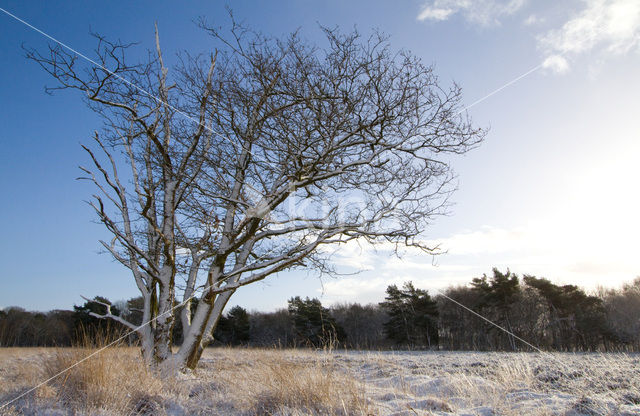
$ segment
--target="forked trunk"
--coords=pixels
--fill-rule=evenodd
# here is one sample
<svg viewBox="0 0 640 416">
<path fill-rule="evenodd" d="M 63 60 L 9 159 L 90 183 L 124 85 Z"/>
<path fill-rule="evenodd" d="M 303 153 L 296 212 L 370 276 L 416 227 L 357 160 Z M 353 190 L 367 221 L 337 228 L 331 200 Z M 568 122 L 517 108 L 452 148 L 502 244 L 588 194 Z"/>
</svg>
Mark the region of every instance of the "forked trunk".
<svg viewBox="0 0 640 416">
<path fill-rule="evenodd" d="M 206 346 L 202 341 L 201 343 L 196 346 L 194 345 L 191 350 L 191 352 L 187 359 L 186 364 L 185 362 L 184 367 L 193 370 L 196 368 L 199 361 Z"/>
<path fill-rule="evenodd" d="M 180 348 L 173 358 L 175 367 L 184 368 L 195 369 L 205 349 L 213 340 L 212 334 L 218 324 L 225 306 L 234 291 L 229 291 L 217 296 L 213 302 L 209 303 L 202 303 L 199 305 L 189 330 L 185 334 L 183 342 Z"/>
</svg>

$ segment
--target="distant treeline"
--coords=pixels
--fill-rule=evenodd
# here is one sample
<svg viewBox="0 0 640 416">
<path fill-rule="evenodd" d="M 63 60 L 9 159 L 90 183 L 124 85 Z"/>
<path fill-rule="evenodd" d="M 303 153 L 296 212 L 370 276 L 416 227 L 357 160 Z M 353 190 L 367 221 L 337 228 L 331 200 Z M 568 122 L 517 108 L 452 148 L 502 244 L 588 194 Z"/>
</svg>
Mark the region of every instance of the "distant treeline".
<svg viewBox="0 0 640 416">
<path fill-rule="evenodd" d="M 546 279 L 526 275 L 521 278 L 514 274 L 493 269 L 492 275 L 474 279 L 466 286 L 452 287 L 434 296 L 408 282 L 400 288 L 394 285 L 387 287 L 385 300 L 378 305 L 340 304 L 325 308 L 318 299 L 290 298 L 288 308 L 270 312 L 249 312 L 238 306 L 231 308 L 222 319 L 214 334 L 217 345 L 304 347 L 328 347 L 363 349 L 384 349 L 399 348 L 458 350 L 516 351 L 533 349 L 521 340 L 545 350 L 570 351 L 640 351 L 640 278 L 617 289 L 600 289 L 593 295 L 574 285 L 557 285 Z M 103 313 L 105 307 L 99 303 L 88 301 L 71 311 L 29 312 L 15 306 L 0 310 L 0 346 L 70 346 L 94 338 L 103 339 L 126 333 L 125 328 L 112 321 L 95 318 L 90 313 Z M 141 323 L 141 297 L 113 303 L 110 311 L 135 323 Z M 174 343 L 181 343 L 182 331 L 178 319 L 174 332 Z M 107 298 L 95 297 L 99 302 L 112 304 Z M 126 341 L 132 343 L 137 342 L 132 334 Z"/>
</svg>

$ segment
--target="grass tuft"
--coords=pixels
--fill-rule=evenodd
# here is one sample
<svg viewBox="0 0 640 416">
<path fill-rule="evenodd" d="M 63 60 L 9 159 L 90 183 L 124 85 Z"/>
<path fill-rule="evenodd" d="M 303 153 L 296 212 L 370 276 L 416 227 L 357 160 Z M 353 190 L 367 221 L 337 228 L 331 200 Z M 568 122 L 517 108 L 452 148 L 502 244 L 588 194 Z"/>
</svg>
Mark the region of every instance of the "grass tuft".
<svg viewBox="0 0 640 416">
<path fill-rule="evenodd" d="M 223 386 L 226 394 L 233 394 L 236 406 L 255 415 L 291 414 L 338 415 L 368 415 L 368 404 L 365 393 L 365 386 L 348 374 L 340 370 L 329 354 L 298 354 L 294 351 L 278 352 L 262 350 L 256 351 L 218 350 L 217 354 L 215 372 L 224 381 Z"/>
<path fill-rule="evenodd" d="M 139 357 L 136 349 L 120 347 L 106 350 L 82 362 L 79 362 L 92 353 L 94 349 L 80 348 L 57 350 L 47 358 L 43 360 L 43 377 L 49 378 L 71 367 L 68 371 L 51 381 L 49 387 L 54 389 L 57 400 L 67 407 L 84 410 L 97 409 L 109 409 L 119 412 L 128 413 L 129 409 L 134 410 L 137 405 L 138 396 L 147 395 L 151 392 L 158 392 L 162 390 L 162 384 L 143 363 Z"/>
</svg>

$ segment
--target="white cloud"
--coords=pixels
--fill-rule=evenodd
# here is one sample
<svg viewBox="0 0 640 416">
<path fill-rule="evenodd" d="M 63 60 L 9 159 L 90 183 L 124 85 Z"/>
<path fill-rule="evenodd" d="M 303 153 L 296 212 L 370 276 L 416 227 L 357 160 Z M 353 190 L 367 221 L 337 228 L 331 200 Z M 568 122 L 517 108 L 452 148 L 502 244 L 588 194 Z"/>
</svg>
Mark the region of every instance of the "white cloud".
<svg viewBox="0 0 640 416">
<path fill-rule="evenodd" d="M 565 73 L 569 71 L 569 64 L 567 60 L 563 56 L 559 55 L 550 55 L 544 60 L 542 64 L 543 68 L 549 69 L 557 73 Z"/>
<path fill-rule="evenodd" d="M 457 256 L 466 255 L 485 255 L 502 253 L 516 247 L 520 247 L 525 243 L 527 236 L 525 229 L 520 228 L 509 230 L 485 226 L 479 230 L 460 233 L 451 236 L 437 241 L 448 254 Z"/>
<path fill-rule="evenodd" d="M 440 21 L 445 20 L 458 13 L 462 14 L 467 21 L 485 26 L 499 23 L 499 18 L 513 14 L 522 8 L 525 4 L 527 0 L 510 0 L 506 1 L 492 0 L 434 0 L 425 3 L 417 17 L 419 21 L 430 20 Z"/>
<path fill-rule="evenodd" d="M 590 212 L 584 208 L 584 201 L 578 200 L 568 204 L 553 216 L 511 229 L 486 226 L 478 230 L 461 232 L 439 240 L 447 254 L 435 257 L 413 253 L 401 258 L 393 257 L 389 250 L 373 252 L 372 248 L 366 248 L 361 252 L 351 251 L 352 261 L 343 260 L 342 264 L 353 266 L 359 262 L 361 257 L 367 258 L 369 269 L 355 276 L 345 277 L 325 282 L 322 291 L 323 300 L 329 303 L 358 301 L 364 303 L 381 301 L 387 286 L 391 284 L 399 285 L 410 280 L 418 287 L 432 290 L 443 289 L 451 285 L 466 284 L 473 278 L 490 272 L 492 267 L 497 267 L 501 270 L 509 269 L 518 274 L 528 274 L 549 278 L 556 282 L 577 284 L 587 288 L 594 288 L 599 285 L 616 286 L 625 281 L 629 281 L 640 273 L 640 260 L 634 251 L 638 244 L 633 244 L 640 230 L 640 222 L 621 224 L 610 223 L 594 226 L 593 222 L 596 212 Z"/>
<path fill-rule="evenodd" d="M 615 148 L 598 149 L 598 163 L 566 172 L 562 179 L 567 185 L 560 198 L 553 198 L 546 209 L 541 210 L 518 226 L 484 226 L 451 234 L 439 239 L 423 241 L 428 245 L 440 244 L 447 253 L 435 258 L 410 248 L 401 258 L 394 257 L 392 245 L 385 243 L 374 248 L 367 244 L 348 243 L 339 247 L 336 257 L 341 266 L 348 266 L 347 273 L 362 264 L 368 268 L 357 275 L 325 280 L 322 293 L 322 302 L 380 302 L 387 286 L 411 280 L 418 287 L 432 290 L 445 288 L 451 285 L 467 284 L 472 278 L 491 273 L 492 266 L 504 271 L 508 268 L 519 275 L 530 274 L 551 279 L 556 282 L 577 284 L 587 288 L 594 288 L 599 285 L 615 287 L 640 275 L 640 257 L 638 253 L 640 230 L 640 194 L 633 185 L 640 176 L 640 166 L 636 160 L 640 150 L 640 142 L 630 141 L 622 154 Z"/>
<path fill-rule="evenodd" d="M 640 50 L 640 0 L 582 0 L 580 9 L 574 12 L 561 27 L 557 27 L 537 35 L 537 42 L 544 55 L 543 67 L 557 73 L 569 72 L 570 67 L 569 62 L 581 54 L 589 54 L 592 61 Z M 501 19 L 523 10 L 528 0 L 429 0 L 423 4 L 417 17 L 421 21 L 443 21 L 460 14 L 469 22 L 483 26 L 499 24 Z M 547 21 L 543 11 L 537 9 L 536 14 L 531 14 L 522 21 L 525 26 L 539 26 Z M 592 74 L 596 71 L 589 69 Z"/>
<path fill-rule="evenodd" d="M 380 294 L 385 290 L 386 286 L 393 283 L 392 281 L 379 277 L 367 279 L 348 277 L 324 282 L 322 288 L 323 296 L 333 300 L 343 300 L 348 299 L 354 301 L 360 301 L 369 293 L 375 293 Z"/>
<path fill-rule="evenodd" d="M 376 253 L 376 247 L 370 246 L 372 245 L 364 241 L 352 240 L 351 241 L 331 247 L 327 246 L 320 248 L 323 252 L 330 255 L 332 262 L 336 265 L 355 269 L 360 271 L 371 270 L 374 268 Z"/>
<path fill-rule="evenodd" d="M 450 15 L 454 13 L 454 10 L 450 9 L 434 8 L 425 7 L 418 16 L 418 20 L 438 20 L 436 21 L 446 20 Z"/>
<path fill-rule="evenodd" d="M 559 61 L 556 57 L 562 54 L 565 58 L 563 63 L 566 63 L 566 57 L 587 53 L 609 54 L 620 55 L 640 47 L 640 0 L 585 0 L 583 9 L 568 21 L 559 29 L 552 30 L 538 37 L 539 44 L 546 53 L 549 68 L 567 70 L 568 66 Z"/>
<path fill-rule="evenodd" d="M 526 26 L 532 26 L 544 23 L 545 19 L 534 14 L 533 14 L 529 16 L 522 22 Z"/>
</svg>

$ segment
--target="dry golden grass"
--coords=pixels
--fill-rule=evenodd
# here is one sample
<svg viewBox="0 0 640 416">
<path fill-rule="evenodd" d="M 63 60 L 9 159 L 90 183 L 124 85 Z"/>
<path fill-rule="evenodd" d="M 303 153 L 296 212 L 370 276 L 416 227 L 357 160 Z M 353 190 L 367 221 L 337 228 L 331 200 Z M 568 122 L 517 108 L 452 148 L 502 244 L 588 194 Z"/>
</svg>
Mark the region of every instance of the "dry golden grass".
<svg viewBox="0 0 640 416">
<path fill-rule="evenodd" d="M 90 414 L 99 409 L 108 410 L 116 414 L 131 414 L 137 407 L 144 406 L 147 398 L 162 391 L 164 384 L 143 365 L 137 348 L 116 347 L 104 351 L 83 362 L 79 362 L 96 350 L 89 348 L 69 348 L 48 350 L 44 349 L 13 352 L 13 365 L 8 376 L 9 381 L 0 392 L 3 402 L 7 401 L 41 382 L 69 369 L 15 404 L 14 409 L 31 402 L 28 407 L 51 404 L 75 412 Z M 3 354 L 3 362 L 9 361 L 7 354 Z"/>
<path fill-rule="evenodd" d="M 54 389 L 57 400 L 70 407 L 82 410 L 101 409 L 109 409 L 117 413 L 128 414 L 141 407 L 152 406 L 148 401 L 154 396 L 162 392 L 164 383 L 147 368 L 139 357 L 139 351 L 134 348 L 117 347 L 112 349 L 106 350 L 76 365 L 74 365 L 95 351 L 93 349 L 77 348 L 66 350 L 57 350 L 47 359 L 43 363 L 44 377 L 49 378 L 73 366 L 70 370 L 53 380 L 49 385 Z"/>
<path fill-rule="evenodd" d="M 167 413 L 166 402 L 176 403 L 191 414 L 292 415 L 369 415 L 364 385 L 341 371 L 333 363 L 329 356 L 293 351 L 216 349 L 208 352 L 201 366 L 193 373 L 170 376 L 157 374 L 145 367 L 136 348 L 116 347 L 105 350 L 85 361 L 79 362 L 96 350 L 91 348 L 39 349 L 17 349 L 1 351 L 0 405 L 44 380 L 71 368 L 23 399 L 0 411 L 0 415 L 22 414 L 25 409 L 63 409 L 70 414 L 92 414 L 127 415 L 136 414 L 162 415 Z"/>
<path fill-rule="evenodd" d="M 234 396 L 234 404 L 237 409 L 254 415 L 290 414 L 295 415 L 368 415 L 370 410 L 366 398 L 364 385 L 338 367 L 329 354 L 312 354 L 303 351 L 245 350 L 215 349 L 215 357 L 210 364 L 205 362 L 198 378 L 210 374 L 220 380 L 223 386 L 223 395 L 229 394 Z"/>
</svg>

